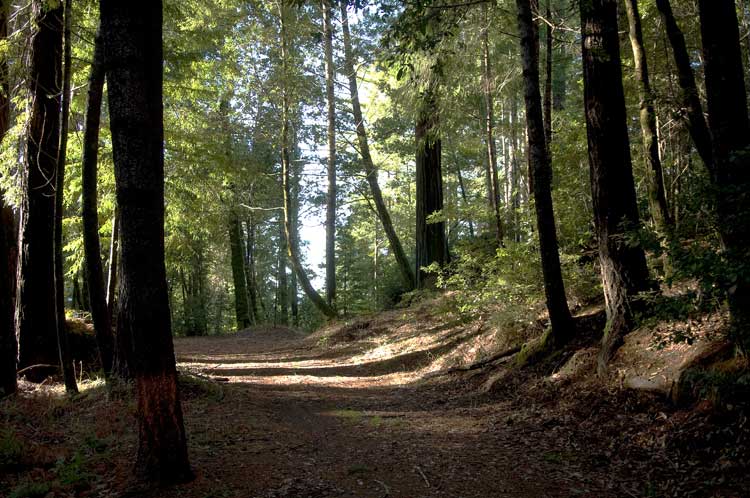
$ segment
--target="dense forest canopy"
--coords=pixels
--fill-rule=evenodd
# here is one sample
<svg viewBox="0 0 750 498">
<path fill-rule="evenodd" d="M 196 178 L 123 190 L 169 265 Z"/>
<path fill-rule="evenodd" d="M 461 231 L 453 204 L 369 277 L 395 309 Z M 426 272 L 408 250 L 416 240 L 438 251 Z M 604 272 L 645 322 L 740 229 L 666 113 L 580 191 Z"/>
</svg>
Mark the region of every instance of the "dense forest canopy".
<svg viewBox="0 0 750 498">
<path fill-rule="evenodd" d="M 16 391 L 16 371 L 37 382 L 61 368 L 69 392 L 77 390 L 65 317 L 93 319 L 100 364 L 108 382 L 119 377 L 136 381 L 140 419 L 138 471 L 148 478 L 168 481 L 189 479 L 171 336 L 223 335 L 265 323 L 313 331 L 327 322 L 404 305 L 443 292 L 451 312 L 468 321 L 481 317 L 510 332 L 542 320 L 545 337 L 521 352 L 528 363 L 576 339 L 575 312 L 583 306 L 603 301 L 607 319 L 598 356 L 598 373 L 603 374 L 625 335 L 663 310 L 660 296 L 678 282 L 695 284 L 689 310 L 725 309 L 731 317 L 724 332 L 740 356 L 750 348 L 750 222 L 750 162 L 747 87 L 750 83 L 750 4 L 744 0 L 439 0 L 379 1 L 143 0 L 120 5 L 114 0 L 0 0 L 0 205 L 2 209 L 0 295 L 0 396 Z"/>
</svg>

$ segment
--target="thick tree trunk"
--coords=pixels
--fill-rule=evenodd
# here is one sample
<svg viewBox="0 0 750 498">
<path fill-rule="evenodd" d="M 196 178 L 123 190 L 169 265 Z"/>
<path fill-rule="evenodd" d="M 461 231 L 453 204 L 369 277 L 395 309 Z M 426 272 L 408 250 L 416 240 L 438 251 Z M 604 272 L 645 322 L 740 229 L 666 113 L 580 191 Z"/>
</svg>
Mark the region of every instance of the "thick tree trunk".
<svg viewBox="0 0 750 498">
<path fill-rule="evenodd" d="M 291 189 L 291 160 L 289 146 L 290 95 L 287 88 L 288 66 L 288 41 L 286 32 L 285 13 L 285 7 L 279 3 L 279 9 L 281 28 L 281 43 L 282 73 L 284 77 L 282 89 L 282 115 L 281 148 L 282 178 L 283 199 L 284 231 L 287 243 L 287 255 L 294 271 L 305 294 L 321 313 L 330 319 L 336 317 L 336 310 L 327 303 L 313 287 L 302 265 L 294 243 L 294 230 L 292 217 L 294 214 L 293 197 Z"/>
<path fill-rule="evenodd" d="M 250 314 L 248 295 L 246 284 L 247 280 L 244 255 L 244 238 L 241 232 L 241 226 L 237 214 L 233 212 L 230 214 L 229 227 L 230 250 L 231 256 L 231 263 L 234 287 L 235 303 L 235 311 L 237 330 L 242 330 L 248 327 L 253 323 Z"/>
<path fill-rule="evenodd" d="M 539 78 L 539 64 L 537 47 L 539 43 L 538 32 L 533 20 L 530 0 L 516 0 L 523 67 L 528 143 L 530 164 L 533 174 L 534 197 L 547 308 L 549 312 L 551 327 L 551 338 L 556 346 L 561 346 L 573 336 L 575 329 L 567 301 L 560 263 L 551 190 L 551 182 L 552 172 L 548 147 L 546 143 Z"/>
<path fill-rule="evenodd" d="M 732 322 L 731 327 L 733 338 L 744 353 L 750 352 L 750 279 L 747 268 L 750 252 L 750 128 L 747 112 L 747 97 L 744 82 L 742 57 L 735 4 L 734 0 L 698 0 L 703 50 L 709 124 L 713 141 L 714 179 L 718 195 L 717 204 L 720 221 L 719 230 L 728 261 L 737 271 L 736 280 L 728 282 L 728 298 Z"/>
<path fill-rule="evenodd" d="M 131 363 L 136 381 L 139 440 L 135 471 L 140 478 L 159 482 L 176 482 L 188 480 L 193 476 L 188 461 L 186 438 L 180 401 L 172 337 L 164 256 L 164 191 L 162 79 L 162 1 L 139 0 L 127 4 L 113 0 L 101 0 L 101 30 L 104 42 L 116 183 L 117 201 L 120 208 L 121 258 L 120 300 L 117 322 L 118 335 L 126 335 L 133 341 Z"/>
<path fill-rule="evenodd" d="M 639 222 L 627 129 L 625 104 L 621 70 L 617 20 L 616 0 L 590 0 L 580 3 L 584 84 L 584 98 L 594 214 L 608 321 L 598 361 L 599 372 L 604 373 L 607 363 L 633 324 L 633 306 L 638 293 L 651 287 L 643 249 L 630 243 L 625 237 L 626 231 L 639 228 Z"/>
<path fill-rule="evenodd" d="M 494 133 L 494 101 L 492 89 L 493 79 L 489 45 L 488 25 L 489 21 L 487 4 L 483 2 L 482 7 L 483 22 L 481 33 L 482 55 L 482 86 L 485 109 L 485 138 L 487 149 L 487 174 L 491 206 L 495 220 L 494 231 L 497 245 L 502 247 L 504 234 L 503 228 L 498 177 L 497 154 Z"/>
<path fill-rule="evenodd" d="M 132 353 L 131 339 L 127 335 L 117 333 L 117 318 L 116 307 L 118 303 L 117 291 L 119 282 L 119 251 L 120 229 L 120 214 L 119 209 L 116 204 L 112 217 L 112 228 L 109 252 L 109 263 L 107 279 L 107 310 L 112 328 L 114 332 L 113 357 L 112 374 L 126 381 L 133 379 L 133 373 L 130 364 Z"/>
<path fill-rule="evenodd" d="M 639 86 L 640 110 L 640 123 L 642 132 L 644 153 L 649 166 L 648 171 L 648 186 L 650 210 L 657 229 L 662 233 L 667 233 L 673 224 L 667 203 L 664 185 L 663 171 L 660 156 L 653 94 L 650 83 L 648 67 L 637 0 L 624 0 L 629 24 L 629 36 L 633 54 L 636 76 Z"/>
<path fill-rule="evenodd" d="M 4 192 L 0 188 L 0 264 L 3 269 L 0 273 L 0 398 L 13 394 L 17 389 L 16 365 L 17 361 L 17 345 L 14 324 L 16 280 L 17 249 L 15 217 L 11 207 L 5 205 Z M 0 62 L 0 143 L 9 129 L 10 114 L 10 90 L 7 60 L 3 59 Z M 8 19 L 10 12 L 10 0 L 0 0 L 0 42 L 6 41 L 8 32 Z"/>
<path fill-rule="evenodd" d="M 713 154 L 709 129 L 703 114 L 703 110 L 684 36 L 677 23 L 671 7 L 670 0 L 656 0 L 656 5 L 663 19 L 672 50 L 679 83 L 681 90 L 681 97 L 683 108 L 683 117 L 697 150 L 709 172 L 713 172 Z"/>
<path fill-rule="evenodd" d="M 46 1 L 36 0 L 32 2 L 33 24 L 38 31 L 32 38 L 30 52 L 29 98 L 30 106 L 25 159 L 24 194 L 20 234 L 21 246 L 16 327 L 19 344 L 19 368 L 42 364 L 59 364 L 57 337 L 55 291 L 51 285 L 55 280 L 54 255 L 55 177 L 59 147 L 62 61 L 63 9 L 61 2 L 51 9 Z M 33 381 L 41 381 L 51 372 L 42 368 L 28 370 L 26 377 Z"/>
<path fill-rule="evenodd" d="M 56 186 L 55 207 L 54 243 L 56 326 L 59 353 L 65 386 L 68 393 L 78 393 L 73 362 L 71 356 L 65 314 L 64 258 L 62 229 L 64 212 L 64 187 L 65 167 L 67 152 L 68 127 L 70 110 L 72 68 L 71 67 L 71 19 L 72 13 L 71 0 L 65 0 L 64 25 L 64 53 L 62 103 L 60 137 L 55 180 Z"/>
<path fill-rule="evenodd" d="M 336 130 L 335 115 L 335 95 L 334 91 L 335 73 L 333 59 L 333 37 L 331 0 L 322 0 L 323 20 L 323 35 L 326 77 L 327 119 L 328 171 L 328 188 L 326 202 L 326 300 L 329 306 L 334 306 L 336 293 L 335 250 L 336 215 L 336 145 L 335 134 Z"/>
<path fill-rule="evenodd" d="M 99 223 L 97 207 L 98 198 L 97 189 L 97 170 L 100 120 L 104 81 L 103 48 L 101 36 L 96 34 L 94 56 L 90 71 L 87 106 L 86 110 L 82 165 L 82 215 L 85 261 L 91 311 L 101 363 L 105 376 L 109 376 L 112 370 L 113 338 L 110 316 L 107 307 L 99 234 Z"/>
<path fill-rule="evenodd" d="M 348 78 L 354 119 L 359 146 L 359 151 L 362 158 L 363 166 L 378 216 L 383 226 L 391 251 L 396 259 L 403 280 L 407 290 L 415 289 L 416 281 L 412 268 L 393 225 L 388 209 L 383 199 L 382 193 L 378 183 L 378 171 L 373 162 L 370 151 L 368 139 L 359 99 L 351 38 L 349 27 L 346 0 L 340 0 L 345 59 L 344 64 L 344 69 Z"/>
<path fill-rule="evenodd" d="M 428 222 L 428 217 L 434 213 L 443 211 L 443 189 L 441 163 L 441 142 L 438 134 L 438 113 L 432 88 L 428 89 L 423 99 L 422 108 L 419 113 L 415 129 L 416 149 L 416 262 L 417 288 L 430 288 L 435 286 L 436 280 L 435 275 L 427 273 L 422 269 L 434 263 L 444 265 L 449 261 L 447 242 L 445 232 L 445 222 Z"/>
</svg>

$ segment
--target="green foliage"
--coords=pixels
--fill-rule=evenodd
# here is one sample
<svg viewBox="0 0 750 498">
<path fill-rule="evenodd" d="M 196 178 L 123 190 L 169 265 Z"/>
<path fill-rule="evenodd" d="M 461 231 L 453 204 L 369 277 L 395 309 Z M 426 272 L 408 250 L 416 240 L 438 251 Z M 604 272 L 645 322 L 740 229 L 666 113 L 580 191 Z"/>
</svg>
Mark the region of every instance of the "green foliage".
<svg viewBox="0 0 750 498">
<path fill-rule="evenodd" d="M 43 498 L 48 494 L 51 488 L 49 483 L 43 482 L 27 482 L 20 484 L 13 489 L 8 496 L 8 498 Z"/>
<path fill-rule="evenodd" d="M 61 485 L 78 490 L 87 489 L 96 476 L 86 470 L 86 462 L 81 452 L 76 452 L 71 458 L 62 458 L 57 461 L 54 470 L 58 480 Z"/>
<path fill-rule="evenodd" d="M 23 452 L 23 445 L 12 430 L 7 428 L 0 433 L 0 468 L 7 466 L 12 466 L 20 463 Z"/>
</svg>

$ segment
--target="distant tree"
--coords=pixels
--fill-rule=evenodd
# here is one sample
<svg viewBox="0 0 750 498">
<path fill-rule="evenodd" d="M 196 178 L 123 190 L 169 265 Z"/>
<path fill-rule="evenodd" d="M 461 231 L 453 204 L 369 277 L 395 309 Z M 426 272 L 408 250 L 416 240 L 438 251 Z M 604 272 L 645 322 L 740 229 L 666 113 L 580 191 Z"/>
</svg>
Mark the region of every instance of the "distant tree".
<svg viewBox="0 0 750 498">
<path fill-rule="evenodd" d="M 230 246 L 231 262 L 232 272 L 234 285 L 235 303 L 235 311 L 237 330 L 241 330 L 249 327 L 252 323 L 248 299 L 246 271 L 244 261 L 244 238 L 241 232 L 241 227 L 237 213 L 233 211 L 229 213 L 229 222 L 228 226 Z"/>
<path fill-rule="evenodd" d="M 592 197 L 602 279 L 608 320 L 598 360 L 598 369 L 601 374 L 624 336 L 632 328 L 637 294 L 651 287 L 643 248 L 627 240 L 627 231 L 640 228 L 630 153 L 622 78 L 617 20 L 617 4 L 615 0 L 588 0 L 580 2 L 585 113 L 586 117 Z"/>
<path fill-rule="evenodd" d="M 120 303 L 118 307 L 117 334 L 128 334 L 132 341 L 132 366 L 136 387 L 139 439 L 135 471 L 138 476 L 151 481 L 176 482 L 191 479 L 172 339 L 164 254 L 164 138 L 162 92 L 163 53 L 162 48 L 162 1 L 140 0 L 126 4 L 113 0 L 101 0 L 101 31 L 103 39 L 114 157 L 117 200 L 120 208 L 121 254 Z"/>
<path fill-rule="evenodd" d="M 55 250 L 54 246 L 55 222 L 55 179 L 60 141 L 60 125 L 62 82 L 63 4 L 59 2 L 52 4 L 42 0 L 35 0 L 31 3 L 33 23 L 37 31 L 32 38 L 29 57 L 30 73 L 28 78 L 30 106 L 24 165 L 23 199 L 20 234 L 21 246 L 16 328 L 19 345 L 19 368 L 41 365 L 55 365 L 60 363 L 58 345 L 55 294 Z M 25 376 L 31 381 L 42 381 L 47 375 L 50 369 L 43 367 L 29 369 Z"/>
<path fill-rule="evenodd" d="M 328 156 L 327 160 L 328 176 L 328 188 L 326 200 L 326 300 L 330 307 L 334 305 L 336 293 L 336 278 L 335 245 L 337 192 L 336 187 L 336 123 L 334 86 L 335 82 L 335 71 L 333 59 L 333 36 L 331 0 L 322 0 L 324 57 L 326 77 L 327 125 L 327 134 Z"/>
</svg>

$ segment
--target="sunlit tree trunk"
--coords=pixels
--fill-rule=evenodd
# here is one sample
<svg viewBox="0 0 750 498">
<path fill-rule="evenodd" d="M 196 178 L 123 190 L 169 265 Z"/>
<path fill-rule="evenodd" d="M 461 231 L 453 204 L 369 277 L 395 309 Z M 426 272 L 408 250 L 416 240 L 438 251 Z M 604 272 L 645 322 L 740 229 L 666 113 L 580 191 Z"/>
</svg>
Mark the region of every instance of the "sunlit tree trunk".
<svg viewBox="0 0 750 498">
<path fill-rule="evenodd" d="M 33 20 L 36 32 L 32 38 L 30 50 L 29 99 L 30 105 L 25 158 L 24 191 L 20 232 L 21 246 L 16 329 L 19 343 L 19 369 L 37 365 L 59 365 L 54 284 L 55 278 L 54 222 L 55 218 L 55 176 L 59 151 L 63 28 L 63 8 L 61 2 L 51 8 L 46 1 L 36 0 L 31 3 Z M 39 367 L 28 371 L 26 375 L 29 380 L 42 381 L 51 370 Z"/>
<path fill-rule="evenodd" d="M 709 172 L 713 172 L 713 154 L 711 142 L 711 136 L 704 115 L 702 106 L 684 36 L 676 21 L 671 7 L 670 0 L 656 0 L 656 5 L 661 15 L 672 50 L 680 87 L 684 119 L 697 150 Z"/>
<path fill-rule="evenodd" d="M 359 151 L 362 158 L 363 166 L 377 212 L 384 229 L 391 250 L 397 262 L 402 278 L 407 289 L 412 290 L 416 284 L 414 273 L 398 236 L 395 230 L 387 207 L 384 201 L 378 181 L 378 171 L 373 162 L 370 151 L 368 139 L 359 99 L 353 51 L 349 27 L 346 0 L 340 0 L 345 59 L 344 64 L 344 69 L 349 81 L 349 87 L 356 130 L 359 146 Z"/>
<path fill-rule="evenodd" d="M 625 239 L 626 231 L 639 228 L 639 221 L 631 161 L 620 59 L 616 0 L 589 0 L 580 3 L 584 88 L 584 102 L 586 118 L 593 204 L 603 286 L 608 320 L 598 360 L 598 371 L 603 374 L 608 362 L 621 342 L 623 337 L 632 328 L 635 302 L 638 293 L 651 287 L 643 249 Z"/>
<path fill-rule="evenodd" d="M 336 293 L 336 280 L 335 243 L 336 221 L 336 144 L 335 95 L 334 91 L 335 73 L 333 59 L 333 37 L 331 0 L 322 0 L 323 22 L 323 34 L 326 80 L 327 117 L 328 173 L 328 187 L 326 204 L 326 300 L 330 307 L 334 305 Z"/>
<path fill-rule="evenodd" d="M 15 217 L 11 207 L 5 205 L 4 192 L 0 188 L 0 267 L 4 270 L 0 271 L 0 398 L 15 393 L 17 389 L 16 365 L 17 361 L 17 345 L 14 327 L 15 296 L 16 284 L 15 280 L 17 257 L 15 229 Z M 10 92 L 9 75 L 7 62 L 4 57 L 0 62 L 0 143 L 8 132 L 10 117 Z M 7 39 L 10 0 L 0 0 L 0 44 Z"/>
<path fill-rule="evenodd" d="M 654 98 L 650 83 L 648 67 L 637 0 L 624 0 L 629 24 L 629 36 L 632 49 L 637 81 L 639 85 L 640 111 L 640 123 L 642 132 L 644 153 L 649 166 L 648 171 L 648 187 L 650 208 L 653 220 L 658 230 L 663 233 L 667 233 L 672 225 L 671 215 L 667 203 L 664 185 L 663 171 L 659 151 L 656 121 L 656 113 L 654 107 Z"/>
<path fill-rule="evenodd" d="M 530 0 L 516 0 L 518 11 L 518 21 L 523 67 L 524 89 L 530 166 L 533 176 L 533 193 L 540 247 L 546 302 L 549 313 L 551 326 L 551 339 L 556 346 L 561 346 L 573 336 L 575 329 L 567 301 L 560 263 L 551 190 L 551 180 L 552 172 L 548 147 L 546 143 L 539 78 L 538 46 L 539 42 L 538 32 L 533 20 Z"/>
<path fill-rule="evenodd" d="M 101 256 L 99 233 L 97 178 L 100 118 L 104 84 L 103 49 L 101 35 L 96 34 L 94 54 L 90 70 L 83 145 L 82 172 L 82 215 L 85 263 L 86 268 L 85 275 L 88 280 L 89 299 L 101 364 L 106 376 L 110 374 L 112 369 L 113 339 L 110 315 L 107 308 L 106 294 Z"/>
<path fill-rule="evenodd" d="M 117 333 L 127 335 L 132 341 L 131 365 L 135 376 L 139 441 L 135 469 L 137 476 L 150 481 L 177 482 L 191 479 L 172 339 L 164 254 L 164 171 L 162 11 L 162 1 L 154 0 L 124 3 L 114 0 L 101 0 L 101 29 L 105 50 L 105 63 L 110 113 L 117 199 L 120 210 L 121 255 L 120 302 L 118 308 Z"/>
<path fill-rule="evenodd" d="M 737 269 L 735 278 L 728 282 L 728 298 L 731 316 L 731 332 L 736 343 L 744 353 L 750 352 L 750 277 L 747 270 L 750 246 L 750 126 L 747 113 L 747 101 L 737 16 L 734 0 L 698 0 L 699 7 L 709 123 L 713 143 L 714 179 L 718 197 L 719 230 L 727 258 L 732 266 Z"/>
</svg>

